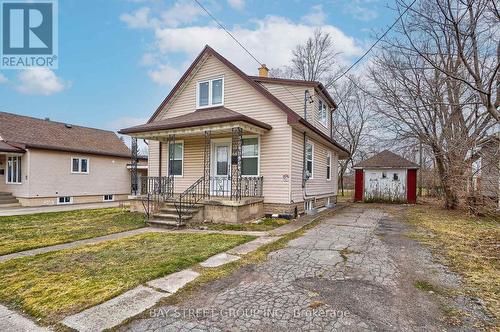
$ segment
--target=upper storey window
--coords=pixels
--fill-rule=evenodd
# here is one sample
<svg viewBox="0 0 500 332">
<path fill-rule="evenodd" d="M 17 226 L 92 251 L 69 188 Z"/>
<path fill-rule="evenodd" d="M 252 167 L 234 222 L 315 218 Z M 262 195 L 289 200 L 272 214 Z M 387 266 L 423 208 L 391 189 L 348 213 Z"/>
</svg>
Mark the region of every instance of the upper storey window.
<svg viewBox="0 0 500 332">
<path fill-rule="evenodd" d="M 219 106 L 223 105 L 224 95 L 224 77 L 209 80 L 199 81 L 197 87 L 197 108 L 211 107 L 215 106 Z"/>
<path fill-rule="evenodd" d="M 323 102 L 320 98 L 319 103 L 319 110 L 318 114 L 319 122 L 326 127 L 327 125 L 327 106 L 325 102 Z"/>
</svg>

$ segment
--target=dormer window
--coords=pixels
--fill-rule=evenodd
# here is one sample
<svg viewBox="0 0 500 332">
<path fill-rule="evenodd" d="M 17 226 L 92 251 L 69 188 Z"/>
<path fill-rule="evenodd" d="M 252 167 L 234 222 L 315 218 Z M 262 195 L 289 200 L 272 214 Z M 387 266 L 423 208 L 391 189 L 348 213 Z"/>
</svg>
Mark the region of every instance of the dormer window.
<svg viewBox="0 0 500 332">
<path fill-rule="evenodd" d="M 326 127 L 327 125 L 327 106 L 320 98 L 319 103 L 318 118 L 320 123 Z"/>
<path fill-rule="evenodd" d="M 197 87 L 197 108 L 211 107 L 215 106 L 219 106 L 223 105 L 224 95 L 224 81 L 223 77 L 213 79 L 209 80 L 199 81 Z"/>
</svg>

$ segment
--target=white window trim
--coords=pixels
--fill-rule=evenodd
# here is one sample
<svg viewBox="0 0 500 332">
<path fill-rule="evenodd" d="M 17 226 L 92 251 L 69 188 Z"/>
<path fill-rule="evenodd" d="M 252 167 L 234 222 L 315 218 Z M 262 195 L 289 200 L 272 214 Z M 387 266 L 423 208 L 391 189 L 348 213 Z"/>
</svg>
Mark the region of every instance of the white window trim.
<svg viewBox="0 0 500 332">
<path fill-rule="evenodd" d="M 167 152 L 168 152 L 167 157 L 167 173 L 168 177 L 170 174 L 170 170 L 169 168 L 170 164 L 169 159 L 170 161 L 170 144 L 176 144 L 180 143 L 182 144 L 182 148 L 181 171 L 181 175 L 173 175 L 175 179 L 176 178 L 182 178 L 184 174 L 184 151 L 185 147 L 184 144 L 184 140 L 175 140 L 175 142 L 169 144 L 167 148 L 168 149 Z"/>
<path fill-rule="evenodd" d="M 319 123 L 325 127 L 326 128 L 328 128 L 328 106 L 321 98 L 319 103 L 321 107 L 320 109 L 319 107 L 319 112 L 318 117 Z M 323 111 L 324 108 L 324 118 L 322 117 Z"/>
<path fill-rule="evenodd" d="M 243 135 L 242 137 L 243 139 L 252 138 L 257 138 L 258 140 L 258 146 L 257 165 L 257 175 L 242 175 L 242 177 L 260 177 L 260 162 L 261 146 L 261 142 L 260 135 Z M 244 158 L 242 152 L 242 159 Z M 254 157 L 247 157 L 250 158 L 256 158 Z"/>
<path fill-rule="evenodd" d="M 70 160 L 70 169 L 72 174 L 89 174 L 90 172 L 90 159 L 86 157 L 80 157 L 73 156 Z M 87 171 L 85 172 L 81 172 L 81 161 L 84 159 L 88 160 L 87 161 Z M 74 159 L 78 159 L 79 161 L 79 171 L 73 171 L 73 161 Z"/>
<path fill-rule="evenodd" d="M 196 88 L 196 108 L 199 109 L 215 107 L 224 105 L 224 94 L 225 86 L 224 75 L 208 79 L 202 80 L 197 81 Z M 212 82 L 215 80 L 220 80 L 218 79 L 222 79 L 222 93 L 221 98 L 222 102 L 218 104 L 212 104 Z M 201 106 L 199 103 L 200 90 L 199 87 L 201 83 L 205 83 L 207 82 L 209 83 L 208 88 L 209 88 L 208 95 L 208 105 Z"/>
<path fill-rule="evenodd" d="M 57 199 L 57 205 L 66 205 L 73 204 L 73 197 L 71 196 L 58 196 Z M 58 200 L 63 197 L 69 197 L 70 199 L 70 201 L 68 202 L 64 202 L 62 203 Z"/>
<path fill-rule="evenodd" d="M 327 152 L 327 174 L 326 179 L 327 181 L 331 181 L 332 179 L 331 172 L 332 174 L 332 156 L 331 152 Z"/>
<path fill-rule="evenodd" d="M 9 172 L 8 159 L 11 158 L 18 158 L 20 161 L 22 157 L 21 155 L 6 155 L 5 162 L 6 160 L 5 175 L 5 183 L 9 185 L 22 185 L 23 183 L 22 174 L 23 176 L 22 169 L 22 165 L 23 163 L 21 161 L 21 165 L 19 168 L 19 163 L 16 164 L 18 168 L 18 172 L 19 171 L 21 172 L 17 174 L 21 174 L 20 178 L 20 182 L 13 182 L 8 180 L 9 176 Z"/>
<path fill-rule="evenodd" d="M 314 149 L 315 151 L 314 143 L 310 141 L 307 141 L 306 144 L 306 172 L 307 170 L 307 160 L 308 162 L 307 155 L 307 144 L 310 144 L 311 146 L 312 153 L 311 154 L 311 165 L 312 163 L 311 171 L 311 175 L 309 178 L 310 180 L 314 179 Z"/>
<path fill-rule="evenodd" d="M 103 201 L 106 202 L 112 202 L 116 199 L 114 199 L 114 194 L 105 194 L 107 195 L 103 195 Z M 107 196 L 111 196 L 113 198 L 110 200 L 106 200 L 105 197 Z"/>
</svg>

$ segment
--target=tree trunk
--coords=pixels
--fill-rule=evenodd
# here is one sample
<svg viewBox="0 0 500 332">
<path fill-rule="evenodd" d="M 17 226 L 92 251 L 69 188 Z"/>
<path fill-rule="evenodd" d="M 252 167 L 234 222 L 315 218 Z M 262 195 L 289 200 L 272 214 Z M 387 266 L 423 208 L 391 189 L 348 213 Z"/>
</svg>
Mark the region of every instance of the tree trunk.
<svg viewBox="0 0 500 332">
<path fill-rule="evenodd" d="M 458 194 L 456 191 L 456 187 L 453 185 L 452 170 L 448 170 L 445 165 L 443 158 L 440 152 L 433 149 L 436 161 L 438 172 L 443 189 L 445 198 L 445 209 L 457 209 L 459 201 L 458 198 Z"/>
</svg>

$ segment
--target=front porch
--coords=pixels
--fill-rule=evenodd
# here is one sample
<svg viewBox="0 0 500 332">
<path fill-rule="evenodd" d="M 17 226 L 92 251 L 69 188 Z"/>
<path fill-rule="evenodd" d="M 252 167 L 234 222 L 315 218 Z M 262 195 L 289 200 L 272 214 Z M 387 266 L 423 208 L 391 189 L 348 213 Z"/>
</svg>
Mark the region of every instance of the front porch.
<svg viewBox="0 0 500 332">
<path fill-rule="evenodd" d="M 132 196 L 137 209 L 143 208 L 151 222 L 158 219 L 180 226 L 191 220 L 198 222 L 208 220 L 214 222 L 245 222 L 257 219 L 264 215 L 263 202 L 263 178 L 260 174 L 260 139 L 271 127 L 255 120 L 244 117 L 233 111 L 223 110 L 198 111 L 172 119 L 164 120 L 166 124 L 157 123 L 135 127 L 135 132 L 126 132 L 132 136 L 134 154 L 138 138 L 147 139 L 149 143 L 149 175 L 139 180 L 134 169 L 136 155 L 132 155 Z M 198 118 L 209 115 L 210 123 L 205 123 Z"/>
</svg>

